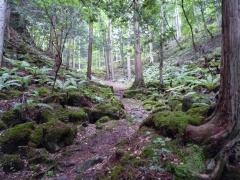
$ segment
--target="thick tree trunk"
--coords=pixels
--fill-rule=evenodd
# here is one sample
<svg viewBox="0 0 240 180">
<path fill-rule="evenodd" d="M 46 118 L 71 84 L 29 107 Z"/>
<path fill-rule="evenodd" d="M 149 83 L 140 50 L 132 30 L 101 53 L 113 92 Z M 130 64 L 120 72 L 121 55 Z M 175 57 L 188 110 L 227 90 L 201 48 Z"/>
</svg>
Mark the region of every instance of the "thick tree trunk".
<svg viewBox="0 0 240 180">
<path fill-rule="evenodd" d="M 135 8 L 134 17 L 134 42 L 135 60 L 135 80 L 133 84 L 133 87 L 140 87 L 144 86 L 144 81 L 142 68 L 141 55 L 140 37 L 139 17 L 138 13 L 138 6 L 139 1 L 137 0 L 135 0 L 134 3 L 134 10 Z"/>
<path fill-rule="evenodd" d="M 93 41 L 93 23 L 91 20 L 89 23 L 89 37 L 88 52 L 88 62 L 87 73 L 87 77 L 90 81 L 92 77 L 92 57 Z"/>
<path fill-rule="evenodd" d="M 240 79 L 239 81 L 240 73 L 240 50 L 239 52 L 240 44 L 240 10 L 239 12 L 240 6 L 239 0 L 223 0 L 223 41 L 222 60 L 222 64 L 220 92 L 219 93 L 220 97 L 215 111 L 207 123 L 197 127 L 193 126 L 188 126 L 186 132 L 189 137 L 194 140 L 201 141 L 208 139 L 211 143 L 217 144 L 221 144 L 222 148 L 218 146 L 218 149 L 222 149 L 220 156 L 225 159 L 224 163 L 233 163 L 229 160 L 234 156 L 229 157 L 229 150 L 234 153 L 234 148 L 236 144 L 240 142 L 239 134 L 240 136 Z M 213 173 L 218 174 L 215 169 L 211 175 L 201 177 L 211 178 Z M 216 166 L 216 168 L 217 169 L 222 170 Z"/>
<path fill-rule="evenodd" d="M 6 5 L 7 7 L 5 0 L 0 0 L 0 67 L 1 67 L 3 55 L 3 48 L 4 40 L 5 28 L 6 12 Z"/>
<path fill-rule="evenodd" d="M 191 34 L 192 44 L 195 52 L 196 50 L 197 52 L 197 47 L 196 46 L 194 34 L 193 29 L 193 27 L 187 15 L 187 13 L 184 6 L 184 0 L 181 0 L 181 5 L 184 16 L 190 29 Z"/>
</svg>

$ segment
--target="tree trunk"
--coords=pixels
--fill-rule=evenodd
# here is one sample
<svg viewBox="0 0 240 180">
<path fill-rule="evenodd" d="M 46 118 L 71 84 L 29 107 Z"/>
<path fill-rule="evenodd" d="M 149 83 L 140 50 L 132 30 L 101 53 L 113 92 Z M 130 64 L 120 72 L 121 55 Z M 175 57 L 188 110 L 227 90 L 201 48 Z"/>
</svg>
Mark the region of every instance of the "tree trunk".
<svg viewBox="0 0 240 180">
<path fill-rule="evenodd" d="M 131 27 L 130 23 L 129 22 L 128 38 L 128 46 L 127 61 L 127 74 L 128 80 L 131 80 L 132 76 L 131 78 L 132 75 L 131 74 L 131 32 L 130 34 L 131 30 L 130 26 Z"/>
<path fill-rule="evenodd" d="M 142 68 L 141 55 L 140 37 L 139 17 L 138 13 L 138 6 L 139 0 L 135 0 L 134 3 L 134 41 L 135 65 L 135 80 L 133 84 L 133 87 L 140 87 L 144 86 L 144 81 Z"/>
<path fill-rule="evenodd" d="M 160 87 L 163 87 L 163 67 L 164 55 L 163 46 L 164 40 L 163 36 L 164 30 L 164 21 L 163 23 L 164 16 L 163 1 L 161 1 L 162 3 L 161 2 L 160 13 L 160 20 L 161 18 L 160 27 L 160 41 L 159 56 L 159 77 Z"/>
<path fill-rule="evenodd" d="M 150 55 L 149 56 L 150 56 L 150 63 L 154 63 L 154 57 L 153 57 L 153 43 L 152 42 L 149 43 L 149 53 Z M 152 40 L 151 40 L 152 41 Z"/>
<path fill-rule="evenodd" d="M 221 78 L 219 95 L 220 97 L 215 111 L 211 117 L 210 117 L 208 122 L 200 126 L 188 126 L 186 130 L 186 134 L 192 139 L 198 141 L 209 140 L 207 141 L 216 144 L 220 144 L 223 146 L 216 148 L 217 152 L 221 148 L 221 157 L 225 159 L 227 164 L 234 162 L 229 160 L 234 157 L 229 155 L 230 151 L 234 152 L 235 145 L 239 144 L 240 138 L 239 139 L 240 131 L 240 79 L 240 53 L 239 49 L 240 41 L 240 10 L 239 12 L 240 6 L 239 0 L 223 0 L 223 6 L 222 10 L 223 14 L 223 43 L 221 71 Z M 213 174 L 216 170 L 214 170 L 212 174 L 203 176 L 202 177 L 214 179 Z M 219 167 L 216 165 L 216 169 Z"/>
<path fill-rule="evenodd" d="M 181 19 L 179 11 L 179 8 L 176 0 L 175 15 L 175 20 L 176 34 L 176 38 L 177 40 L 181 39 Z"/>
<path fill-rule="evenodd" d="M 199 1 L 200 8 L 202 20 L 203 22 L 204 28 L 206 32 L 206 34 L 207 32 L 212 39 L 213 37 L 213 36 L 212 32 L 208 29 L 205 17 L 204 12 L 204 8 L 203 4 L 204 2 Z"/>
<path fill-rule="evenodd" d="M 5 0 L 0 0 L 0 67 L 1 67 L 3 55 L 3 51 L 4 39 L 5 28 L 6 12 L 6 5 L 7 7 Z"/>
<path fill-rule="evenodd" d="M 87 77 L 90 81 L 92 77 L 92 56 L 93 40 L 93 23 L 91 20 L 89 23 L 89 37 L 88 52 L 88 62 L 87 73 Z"/>
<path fill-rule="evenodd" d="M 181 5 L 184 16 L 190 29 L 192 42 L 193 47 L 195 52 L 197 51 L 197 49 L 194 36 L 193 27 L 187 15 L 184 5 L 184 0 L 181 0 Z"/>
<path fill-rule="evenodd" d="M 108 73 L 107 73 L 108 75 L 108 79 L 112 80 L 114 79 L 113 64 L 112 49 L 112 21 L 113 20 L 109 19 L 108 27 L 107 40 L 108 44 L 107 45 L 107 64 L 108 68 L 107 66 Z"/>
</svg>

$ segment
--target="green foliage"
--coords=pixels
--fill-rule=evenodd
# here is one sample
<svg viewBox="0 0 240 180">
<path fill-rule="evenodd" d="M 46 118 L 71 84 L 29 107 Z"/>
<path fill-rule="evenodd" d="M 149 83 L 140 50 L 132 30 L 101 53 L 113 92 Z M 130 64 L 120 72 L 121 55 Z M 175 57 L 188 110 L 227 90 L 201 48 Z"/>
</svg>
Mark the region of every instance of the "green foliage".
<svg viewBox="0 0 240 180">
<path fill-rule="evenodd" d="M 197 125 L 198 124 L 201 122 L 202 118 L 203 117 L 195 115 L 193 116 L 189 115 L 186 113 L 179 111 L 174 112 L 168 111 L 164 111 L 166 112 L 159 112 L 153 113 L 153 115 L 147 119 L 144 123 L 144 124 L 152 126 L 153 126 L 157 129 L 162 131 L 160 132 L 167 136 L 169 135 L 175 137 L 177 134 L 182 135 L 184 134 L 186 127 L 189 124 Z"/>
<path fill-rule="evenodd" d="M 5 89 L 9 89 L 9 88 L 13 87 L 17 88 L 15 87 L 20 87 L 22 86 L 21 81 L 17 80 L 14 80 L 10 79 L 12 78 L 10 74 L 6 73 L 5 73 L 1 75 L 0 80 L 0 91 Z"/>
<path fill-rule="evenodd" d="M 15 127 L 7 129 L 0 137 L 0 144 L 2 148 L 2 151 L 6 153 L 13 153 L 17 151 L 19 146 L 27 145 L 28 142 L 32 131 L 33 131 L 34 127 L 32 122 L 28 122 L 23 124 L 17 125 Z"/>
</svg>

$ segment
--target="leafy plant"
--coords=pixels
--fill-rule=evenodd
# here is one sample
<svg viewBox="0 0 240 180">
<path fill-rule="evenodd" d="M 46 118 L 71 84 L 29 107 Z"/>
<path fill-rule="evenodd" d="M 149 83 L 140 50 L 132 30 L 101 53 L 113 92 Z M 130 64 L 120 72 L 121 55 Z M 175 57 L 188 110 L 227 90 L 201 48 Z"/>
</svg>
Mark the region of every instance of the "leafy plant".
<svg viewBox="0 0 240 180">
<path fill-rule="evenodd" d="M 8 73 L 4 73 L 0 78 L 0 90 L 7 89 L 9 89 L 11 87 L 20 87 L 22 86 L 21 81 L 17 80 L 12 80 L 10 75 Z"/>
</svg>

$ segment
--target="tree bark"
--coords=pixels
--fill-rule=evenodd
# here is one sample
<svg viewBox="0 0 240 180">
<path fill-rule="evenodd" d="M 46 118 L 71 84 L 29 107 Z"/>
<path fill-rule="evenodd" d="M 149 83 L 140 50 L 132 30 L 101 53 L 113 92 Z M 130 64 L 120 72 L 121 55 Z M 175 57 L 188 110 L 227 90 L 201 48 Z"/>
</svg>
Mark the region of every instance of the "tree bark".
<svg viewBox="0 0 240 180">
<path fill-rule="evenodd" d="M 7 2 L 6 4 L 5 0 L 0 0 L 0 67 L 1 67 L 3 55 L 3 50 L 4 40 L 5 28 L 6 12 Z"/>
<path fill-rule="evenodd" d="M 93 40 L 93 23 L 91 20 L 89 23 L 89 37 L 88 52 L 88 62 L 87 73 L 87 77 L 90 81 L 92 77 L 92 56 Z"/>
<path fill-rule="evenodd" d="M 175 19 L 176 33 L 176 38 L 177 40 L 181 39 L 182 34 L 181 31 L 181 17 L 180 16 L 178 4 L 176 2 L 175 13 Z"/>
<path fill-rule="evenodd" d="M 109 19 L 108 27 L 107 40 L 108 44 L 107 45 L 107 67 L 108 65 L 107 69 L 108 73 L 106 74 L 108 74 L 108 78 L 109 80 L 113 80 L 114 78 L 113 62 L 112 51 L 112 21 L 113 20 Z"/>
<path fill-rule="evenodd" d="M 140 0 L 135 0 L 134 3 L 134 42 L 135 60 L 135 80 L 133 84 L 133 87 L 140 87 L 144 86 L 144 81 L 142 68 L 141 55 L 140 37 L 139 17 L 138 11 L 139 1 Z"/>
<path fill-rule="evenodd" d="M 132 75 L 131 74 L 131 35 L 130 31 L 131 33 L 130 23 L 129 23 L 128 38 L 128 46 L 127 61 L 127 74 L 128 80 L 131 80 L 132 76 L 131 78 Z"/>
<path fill-rule="evenodd" d="M 240 73 L 240 50 L 239 52 L 240 44 L 240 10 L 239 12 L 240 6 L 239 0 L 223 0 L 223 10 L 222 8 L 223 16 L 223 33 L 222 31 L 223 39 L 222 61 L 221 68 L 221 78 L 219 95 L 220 97 L 215 111 L 212 116 L 208 120 L 208 122 L 200 126 L 188 126 L 186 130 L 186 134 L 192 139 L 198 141 L 202 141 L 208 139 L 208 142 L 211 142 L 215 144 L 219 143 L 223 146 L 217 148 L 221 150 L 221 157 L 225 159 L 229 162 L 229 150 L 232 149 L 232 153 L 235 146 L 240 140 L 240 79 L 239 81 Z M 212 177 L 212 174 L 209 175 L 204 177 Z M 226 159 L 225 156 L 228 156 Z"/>
<path fill-rule="evenodd" d="M 160 22 L 161 20 L 160 25 L 160 40 L 159 55 L 159 77 L 160 87 L 163 87 L 163 69 L 164 53 L 163 46 L 164 40 L 163 36 L 164 30 L 164 21 L 163 23 L 164 16 L 163 1 L 161 1 L 162 3 L 161 2 L 160 13 L 160 20 L 161 18 Z"/>
</svg>

